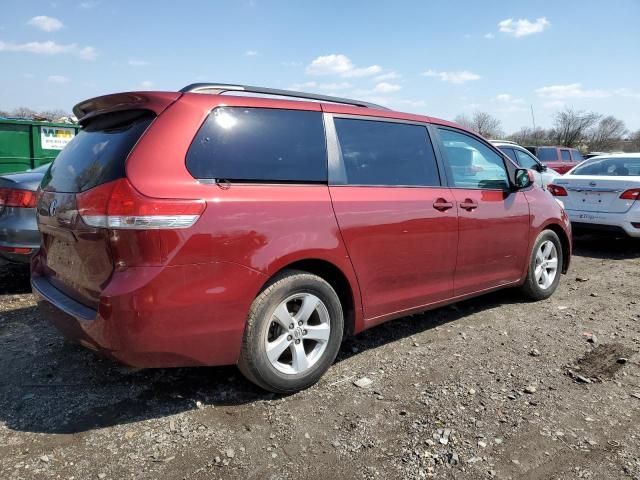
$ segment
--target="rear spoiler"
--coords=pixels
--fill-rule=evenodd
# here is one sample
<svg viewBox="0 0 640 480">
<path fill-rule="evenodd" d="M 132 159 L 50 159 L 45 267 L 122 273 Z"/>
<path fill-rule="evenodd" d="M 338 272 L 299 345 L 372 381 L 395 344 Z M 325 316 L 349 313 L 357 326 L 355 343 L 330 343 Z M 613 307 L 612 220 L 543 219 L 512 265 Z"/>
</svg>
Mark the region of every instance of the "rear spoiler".
<svg viewBox="0 0 640 480">
<path fill-rule="evenodd" d="M 182 95 L 180 92 L 124 92 L 92 98 L 79 103 L 73 107 L 73 112 L 81 125 L 85 125 L 88 120 L 102 114 L 126 110 L 148 110 L 154 112 L 157 116 Z"/>
</svg>

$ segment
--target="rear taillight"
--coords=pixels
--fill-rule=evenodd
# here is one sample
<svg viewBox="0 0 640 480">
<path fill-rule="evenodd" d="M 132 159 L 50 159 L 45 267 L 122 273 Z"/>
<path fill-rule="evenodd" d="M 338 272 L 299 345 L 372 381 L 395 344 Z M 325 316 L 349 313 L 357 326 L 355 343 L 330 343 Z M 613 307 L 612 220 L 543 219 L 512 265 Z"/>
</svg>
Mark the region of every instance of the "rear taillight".
<svg viewBox="0 0 640 480">
<path fill-rule="evenodd" d="M 635 188 L 633 189 L 629 189 L 625 191 L 621 194 L 619 198 L 621 199 L 630 200 L 640 200 L 640 188 Z"/>
<path fill-rule="evenodd" d="M 205 202 L 201 200 L 165 199 L 153 198 L 142 195 L 131 185 L 127 179 L 120 179 L 93 188 L 77 195 L 77 206 L 79 214 L 87 225 L 100 228 L 145 230 L 150 229 L 173 229 L 188 228 L 196 222 L 205 209 Z"/>
<path fill-rule="evenodd" d="M 36 204 L 36 193 L 32 191 L 26 190 L 6 188 L 0 188 L 0 207 L 35 208 Z"/>
<path fill-rule="evenodd" d="M 547 184 L 547 188 L 551 193 L 553 196 L 560 197 L 568 196 L 567 191 L 564 187 L 557 185 L 551 184 Z"/>
</svg>

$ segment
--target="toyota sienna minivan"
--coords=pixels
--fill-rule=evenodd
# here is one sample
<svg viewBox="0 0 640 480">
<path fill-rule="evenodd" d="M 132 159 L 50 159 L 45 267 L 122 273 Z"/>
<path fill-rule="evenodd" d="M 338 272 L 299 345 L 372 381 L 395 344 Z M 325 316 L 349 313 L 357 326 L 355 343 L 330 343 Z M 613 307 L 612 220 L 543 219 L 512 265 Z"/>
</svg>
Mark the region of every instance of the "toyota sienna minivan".
<svg viewBox="0 0 640 480">
<path fill-rule="evenodd" d="M 344 337 L 390 320 L 503 288 L 516 287 L 535 301 L 552 295 L 572 256 L 569 218 L 550 193 L 533 184 L 531 172 L 519 168 L 489 142 L 454 123 L 430 117 L 401 113 L 361 101 L 281 90 L 224 84 L 193 84 L 177 92 L 137 92 L 108 95 L 84 101 L 73 108 L 83 128 L 54 161 L 38 192 L 37 215 L 43 243 L 32 263 L 32 285 L 44 313 L 66 337 L 125 364 L 137 367 L 206 366 L 236 364 L 253 383 L 273 392 L 293 392 L 313 385 L 332 364 Z"/>
</svg>

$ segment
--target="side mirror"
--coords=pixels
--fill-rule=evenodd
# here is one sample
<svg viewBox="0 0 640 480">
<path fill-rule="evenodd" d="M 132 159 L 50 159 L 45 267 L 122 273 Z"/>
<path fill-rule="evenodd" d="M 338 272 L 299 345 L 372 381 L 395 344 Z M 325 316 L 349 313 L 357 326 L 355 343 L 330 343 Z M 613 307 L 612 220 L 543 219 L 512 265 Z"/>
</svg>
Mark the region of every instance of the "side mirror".
<svg viewBox="0 0 640 480">
<path fill-rule="evenodd" d="M 530 170 L 526 169 L 517 169 L 515 173 L 515 185 L 516 189 L 520 190 L 521 189 L 525 189 L 529 187 L 534 183 L 535 179 L 533 174 Z"/>
</svg>

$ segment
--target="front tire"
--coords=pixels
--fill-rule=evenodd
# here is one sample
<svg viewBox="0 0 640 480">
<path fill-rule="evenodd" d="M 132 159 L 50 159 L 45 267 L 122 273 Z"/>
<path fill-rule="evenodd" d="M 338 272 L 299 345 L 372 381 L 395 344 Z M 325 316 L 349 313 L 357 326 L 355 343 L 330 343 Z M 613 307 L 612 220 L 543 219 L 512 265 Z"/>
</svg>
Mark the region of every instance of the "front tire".
<svg viewBox="0 0 640 480">
<path fill-rule="evenodd" d="M 306 388 L 316 383 L 332 364 L 338 352 L 342 340 L 344 320 L 342 307 L 338 296 L 330 284 L 320 277 L 304 272 L 291 270 L 276 277 L 254 300 L 247 320 L 238 367 L 247 378 L 264 389 L 277 393 L 292 393 Z"/>
<path fill-rule="evenodd" d="M 554 293 L 559 283 L 563 262 L 563 252 L 560 240 L 556 233 L 550 230 L 544 230 L 538 236 L 534 245 L 531 253 L 527 275 L 525 282 L 521 288 L 522 293 L 529 298 L 536 301 L 548 298 Z"/>
</svg>

